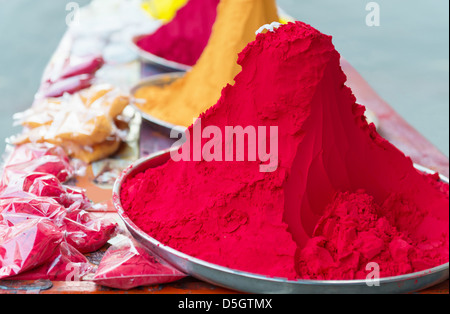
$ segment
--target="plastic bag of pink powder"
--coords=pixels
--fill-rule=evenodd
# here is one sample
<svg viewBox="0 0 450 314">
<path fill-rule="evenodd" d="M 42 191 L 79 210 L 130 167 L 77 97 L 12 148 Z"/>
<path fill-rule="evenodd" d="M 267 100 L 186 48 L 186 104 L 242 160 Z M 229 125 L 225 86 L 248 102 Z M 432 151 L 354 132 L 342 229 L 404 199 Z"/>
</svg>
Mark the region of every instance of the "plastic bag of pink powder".
<svg viewBox="0 0 450 314">
<path fill-rule="evenodd" d="M 29 193 L 18 190 L 9 190 L 10 194 L 0 193 L 0 222 L 11 226 L 33 218 L 44 218 L 48 219 L 58 227 L 66 242 L 82 253 L 88 253 L 95 252 L 106 244 L 109 239 L 114 236 L 117 230 L 117 223 L 111 219 L 105 218 L 98 218 L 92 213 L 86 211 L 85 195 L 76 190 L 76 188 L 66 187 L 71 190 L 72 199 L 73 203 L 68 207 L 63 207 L 57 200 L 61 202 L 61 198 L 43 197 L 37 197 Z"/>
<path fill-rule="evenodd" d="M 0 224 L 2 223 L 8 226 L 13 226 L 31 219 L 37 219 L 46 218 L 57 224 L 61 224 L 66 213 L 66 209 L 54 200 L 49 198 L 34 197 L 31 195 L 24 194 L 19 198 L 11 197 L 13 198 L 0 197 Z"/>
<path fill-rule="evenodd" d="M 105 62 L 102 56 L 91 55 L 75 62 L 69 59 L 67 60 L 63 69 L 59 71 L 52 71 L 52 73 L 47 73 L 47 77 L 42 84 L 37 94 L 37 98 L 46 97 L 58 97 L 62 96 L 66 93 L 72 94 L 83 89 L 90 87 L 95 77 L 95 73 L 103 66 Z"/>
<path fill-rule="evenodd" d="M 61 227 L 65 235 L 65 240 L 82 253 L 91 253 L 96 251 L 103 247 L 115 234 L 117 230 L 117 223 L 111 219 L 105 218 L 97 218 L 94 214 L 81 210 L 75 210 L 68 213 L 64 219 Z"/>
<path fill-rule="evenodd" d="M 78 202 L 81 209 L 87 209 L 93 206 L 87 197 L 85 190 L 77 187 L 68 186 L 61 184 L 57 177 L 51 174 L 39 173 L 32 173 L 24 177 L 23 181 L 16 188 L 22 188 L 23 191 L 37 196 L 53 198 L 60 204 L 65 207 L 68 208 Z"/>
<path fill-rule="evenodd" d="M 12 185 L 16 185 L 22 183 L 25 176 L 29 175 L 31 173 L 42 173 L 54 175 L 60 182 L 65 182 L 73 176 L 75 171 L 71 165 L 68 157 L 64 150 L 60 147 L 49 144 L 25 144 L 14 148 L 14 149 L 7 159 L 4 165 L 0 185 L 0 190 Z"/>
<path fill-rule="evenodd" d="M 9 280 L 41 280 L 64 281 L 79 281 L 88 274 L 93 272 L 95 268 L 94 266 L 90 264 L 86 257 L 66 242 L 62 242 L 53 255 L 47 262 L 40 266 L 13 277 L 7 278 Z"/>
<path fill-rule="evenodd" d="M 12 226 L 0 221 L 0 279 L 2 279 L 19 274 L 39 266 L 45 263 L 51 258 L 63 239 L 63 235 L 56 225 L 49 220 L 45 219 L 29 219 Z"/>
<path fill-rule="evenodd" d="M 186 275 L 172 267 L 157 257 L 149 253 L 141 247 L 131 238 L 120 235 L 113 240 L 118 240 L 108 250 L 105 254 L 101 262 L 93 279 L 93 281 L 100 285 L 123 290 L 127 290 L 142 286 L 154 285 L 168 283 L 176 281 L 186 277 Z"/>
</svg>

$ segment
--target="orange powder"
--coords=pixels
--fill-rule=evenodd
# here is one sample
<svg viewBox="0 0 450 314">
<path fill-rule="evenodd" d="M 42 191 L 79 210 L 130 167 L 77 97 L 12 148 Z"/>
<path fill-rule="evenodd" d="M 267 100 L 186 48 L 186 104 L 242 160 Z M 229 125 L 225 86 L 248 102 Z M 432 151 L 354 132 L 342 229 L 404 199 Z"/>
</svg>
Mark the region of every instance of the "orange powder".
<svg viewBox="0 0 450 314">
<path fill-rule="evenodd" d="M 255 32 L 262 26 L 279 20 L 275 0 L 221 0 L 218 9 L 218 16 L 213 28 L 210 40 L 201 57 L 193 69 L 182 78 L 169 85 L 144 87 L 138 89 L 134 96 L 140 99 L 144 99 L 145 103 L 138 105 L 142 110 L 159 119 L 176 125 L 185 126 L 191 125 L 193 120 L 217 102 L 220 97 L 222 89 L 228 84 L 232 84 L 235 76 L 242 70 L 237 63 L 238 54 L 247 44 L 255 39 Z"/>
</svg>

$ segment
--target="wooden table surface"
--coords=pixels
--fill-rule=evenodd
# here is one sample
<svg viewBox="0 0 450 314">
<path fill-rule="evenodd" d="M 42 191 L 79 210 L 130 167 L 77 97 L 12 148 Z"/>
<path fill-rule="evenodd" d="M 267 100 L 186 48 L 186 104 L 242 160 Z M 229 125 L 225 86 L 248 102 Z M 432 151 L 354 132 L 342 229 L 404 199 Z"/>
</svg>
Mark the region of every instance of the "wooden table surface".
<svg viewBox="0 0 450 314">
<path fill-rule="evenodd" d="M 412 158 L 414 162 L 439 172 L 448 177 L 449 173 L 449 159 L 412 127 L 382 99 L 378 95 L 348 62 L 342 59 L 342 66 L 348 77 L 348 84 L 352 89 L 359 102 L 374 112 L 379 120 L 379 133 Z M 235 292 L 213 286 L 192 278 L 188 278 L 178 282 L 157 286 L 139 288 L 128 291 L 123 291 L 101 287 L 90 281 L 72 282 L 14 282 L 0 281 L 0 293 L 30 293 L 53 294 L 188 294 L 226 294 Z M 89 168 L 85 176 L 77 180 L 77 185 L 86 188 L 91 201 L 108 204 L 107 209 L 96 214 L 112 217 L 122 224 L 111 203 L 111 189 L 100 188 L 93 183 L 93 173 Z M 171 141 L 143 124 L 140 136 L 140 156 L 145 155 L 170 147 Z M 72 37 L 66 34 L 48 66 L 47 71 L 51 71 L 53 65 L 69 55 Z M 428 294 L 449 294 L 449 280 L 441 284 L 419 293 Z M 98 264 L 106 248 L 87 256 L 92 263 Z M 144 65 L 141 70 L 141 77 L 156 74 L 159 70 Z"/>
</svg>

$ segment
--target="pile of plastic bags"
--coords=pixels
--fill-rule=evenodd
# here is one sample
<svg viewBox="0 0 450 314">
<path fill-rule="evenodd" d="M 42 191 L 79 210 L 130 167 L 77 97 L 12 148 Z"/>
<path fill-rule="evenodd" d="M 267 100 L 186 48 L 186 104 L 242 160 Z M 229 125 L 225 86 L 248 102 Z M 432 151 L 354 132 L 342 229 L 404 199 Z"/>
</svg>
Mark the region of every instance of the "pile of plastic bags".
<svg viewBox="0 0 450 314">
<path fill-rule="evenodd" d="M 83 254 L 98 251 L 116 232 L 118 223 L 102 218 L 98 218 L 88 211 L 94 206 L 88 199 L 83 189 L 63 184 L 75 174 L 66 154 L 61 148 L 48 144 L 26 144 L 15 148 L 5 164 L 0 183 L 0 279 L 33 279 L 68 280 L 75 274 L 80 278 L 92 270 L 92 266 Z"/>
<path fill-rule="evenodd" d="M 0 183 L 0 280 L 29 280 L 80 281 L 86 277 L 100 285 L 126 290 L 141 286 L 169 283 L 187 276 L 138 245 L 135 240 L 112 220 L 97 217 L 90 211 L 95 205 L 88 199 L 84 190 L 77 187 L 65 184 L 75 175 L 75 170 L 62 147 L 45 144 L 27 144 L 16 146 L 4 165 Z M 110 245 L 98 266 L 91 264 L 84 254 L 96 252 L 109 242 Z"/>
</svg>

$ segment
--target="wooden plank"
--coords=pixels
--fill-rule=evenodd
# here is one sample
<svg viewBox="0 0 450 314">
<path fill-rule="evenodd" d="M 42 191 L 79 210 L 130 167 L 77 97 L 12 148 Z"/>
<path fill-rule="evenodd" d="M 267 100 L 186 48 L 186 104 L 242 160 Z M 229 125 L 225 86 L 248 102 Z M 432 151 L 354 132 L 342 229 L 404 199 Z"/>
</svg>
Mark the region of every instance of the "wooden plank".
<svg viewBox="0 0 450 314">
<path fill-rule="evenodd" d="M 236 292 L 216 287 L 196 280 L 191 278 L 188 278 L 176 283 L 165 285 L 161 285 L 146 287 L 142 287 L 126 291 L 108 288 L 99 286 L 92 282 L 87 281 L 77 282 L 55 282 L 51 289 L 41 291 L 40 294 L 232 294 Z"/>
</svg>

